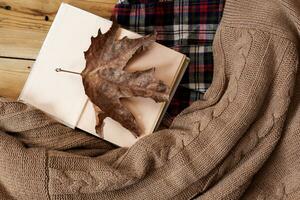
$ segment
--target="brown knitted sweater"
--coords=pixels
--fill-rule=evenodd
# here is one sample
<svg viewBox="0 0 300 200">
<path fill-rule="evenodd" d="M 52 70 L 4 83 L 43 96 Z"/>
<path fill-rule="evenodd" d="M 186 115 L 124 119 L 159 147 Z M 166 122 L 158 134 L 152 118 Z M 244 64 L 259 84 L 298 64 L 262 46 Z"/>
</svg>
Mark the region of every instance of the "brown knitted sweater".
<svg viewBox="0 0 300 200">
<path fill-rule="evenodd" d="M 299 66 L 300 0 L 227 0 L 223 18 L 214 40 L 214 74 L 213 83 L 205 95 L 205 100 L 197 102 L 182 112 L 175 120 L 171 128 L 157 132 L 140 140 L 130 148 L 117 148 L 101 140 L 79 131 L 75 131 L 52 120 L 41 112 L 26 105 L 1 98 L 0 106 L 0 199 L 37 200 L 98 199 L 131 199 L 135 200 L 154 199 L 160 200 L 165 199 L 239 199 L 300 199 L 300 73 L 296 71 Z"/>
</svg>

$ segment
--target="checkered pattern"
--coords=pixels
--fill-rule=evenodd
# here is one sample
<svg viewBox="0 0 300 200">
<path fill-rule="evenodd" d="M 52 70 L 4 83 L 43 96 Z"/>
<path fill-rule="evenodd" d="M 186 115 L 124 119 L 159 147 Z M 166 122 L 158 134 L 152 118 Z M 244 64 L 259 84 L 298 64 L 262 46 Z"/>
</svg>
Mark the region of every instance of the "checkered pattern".
<svg viewBox="0 0 300 200">
<path fill-rule="evenodd" d="M 180 52 L 190 58 L 190 63 L 175 94 L 171 102 L 164 120 L 165 124 L 169 125 L 173 118 L 194 101 L 200 99 L 208 88 L 212 80 L 213 72 L 213 65 L 212 44 L 214 36 L 222 15 L 224 0 L 176 0 L 172 1 L 168 0 L 122 0 L 115 7 L 114 16 L 119 24 L 128 29 L 143 35 L 155 32 L 157 33 L 157 42 Z"/>
</svg>

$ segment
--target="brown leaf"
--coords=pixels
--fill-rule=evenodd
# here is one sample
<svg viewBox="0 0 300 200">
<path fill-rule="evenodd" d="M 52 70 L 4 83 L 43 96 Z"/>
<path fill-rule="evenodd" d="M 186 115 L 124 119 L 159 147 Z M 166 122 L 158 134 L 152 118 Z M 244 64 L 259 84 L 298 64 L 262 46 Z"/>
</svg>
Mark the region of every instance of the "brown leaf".
<svg viewBox="0 0 300 200">
<path fill-rule="evenodd" d="M 148 69 L 143 71 L 129 72 L 124 70 L 129 60 L 137 53 L 141 51 L 155 41 L 155 35 L 151 35 L 135 39 L 130 39 L 125 37 L 120 40 L 116 40 L 117 35 L 117 31 L 119 27 L 117 23 L 113 21 L 113 26 L 103 35 L 99 29 L 98 37 L 91 37 L 91 45 L 85 53 L 86 67 L 81 73 L 86 94 L 94 104 L 100 108 L 102 112 L 98 114 L 99 123 L 96 128 L 97 132 L 100 133 L 103 121 L 106 117 L 110 117 L 115 120 L 136 135 L 140 135 L 142 131 L 132 113 L 125 107 L 124 107 L 119 99 L 137 96 L 144 97 L 148 97 L 153 99 L 157 102 L 167 101 L 169 89 L 165 84 L 154 76 L 154 68 Z"/>
</svg>

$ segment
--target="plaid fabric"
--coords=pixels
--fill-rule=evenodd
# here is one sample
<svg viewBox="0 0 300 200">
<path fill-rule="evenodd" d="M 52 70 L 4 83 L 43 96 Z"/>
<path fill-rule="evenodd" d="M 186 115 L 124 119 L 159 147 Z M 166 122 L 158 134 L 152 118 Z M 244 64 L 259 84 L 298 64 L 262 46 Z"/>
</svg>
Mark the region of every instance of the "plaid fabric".
<svg viewBox="0 0 300 200">
<path fill-rule="evenodd" d="M 164 125 L 169 125 L 173 118 L 193 102 L 201 98 L 210 85 L 213 74 L 213 65 L 212 44 L 215 32 L 221 19 L 223 8 L 224 0 L 176 0 L 172 1 L 152 0 L 123 0 L 116 5 L 114 11 L 114 16 L 119 24 L 125 28 L 131 30 L 140 34 L 145 35 L 157 31 L 157 42 L 180 52 L 190 58 L 190 63 L 176 92 L 171 102 L 164 120 Z"/>
</svg>

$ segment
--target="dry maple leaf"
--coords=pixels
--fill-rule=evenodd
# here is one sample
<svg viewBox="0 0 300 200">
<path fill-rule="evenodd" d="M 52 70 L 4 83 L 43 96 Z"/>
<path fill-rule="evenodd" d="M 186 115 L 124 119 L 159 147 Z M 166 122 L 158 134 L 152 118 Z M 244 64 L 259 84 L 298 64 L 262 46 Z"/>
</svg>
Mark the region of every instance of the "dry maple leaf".
<svg viewBox="0 0 300 200">
<path fill-rule="evenodd" d="M 120 100 L 122 98 L 135 97 L 133 96 L 149 97 L 153 99 L 157 102 L 167 101 L 169 90 L 168 86 L 154 76 L 154 68 L 142 71 L 130 72 L 124 70 L 125 67 L 129 60 L 136 54 L 155 41 L 155 35 L 151 35 L 135 39 L 130 39 L 125 37 L 120 40 L 117 40 L 117 32 L 119 25 L 115 22 L 113 22 L 112 27 L 106 33 L 102 34 L 100 30 L 97 37 L 92 37 L 90 47 L 85 53 L 86 67 L 81 74 L 86 95 L 89 97 L 92 103 L 100 108 L 102 112 L 98 113 L 99 122 L 96 128 L 98 134 L 101 134 L 103 121 L 106 117 L 110 117 L 118 122 L 133 133 L 136 136 L 140 135 L 142 131 L 132 113 L 127 108 L 123 106 Z"/>
</svg>

